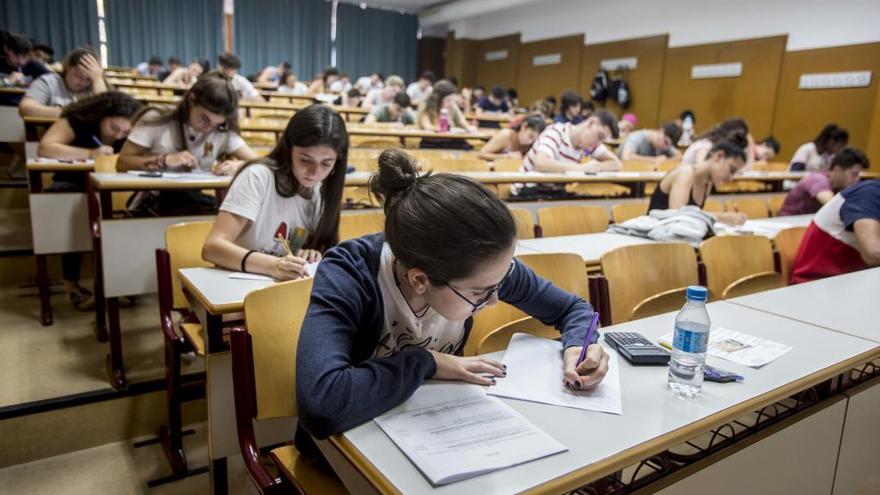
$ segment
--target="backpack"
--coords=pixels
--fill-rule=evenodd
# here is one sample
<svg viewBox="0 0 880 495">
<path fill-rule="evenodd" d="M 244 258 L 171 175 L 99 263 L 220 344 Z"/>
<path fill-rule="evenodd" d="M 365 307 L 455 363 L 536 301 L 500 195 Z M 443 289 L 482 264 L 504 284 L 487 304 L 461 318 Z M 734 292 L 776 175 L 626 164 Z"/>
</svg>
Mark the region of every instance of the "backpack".
<svg viewBox="0 0 880 495">
<path fill-rule="evenodd" d="M 608 97 L 608 75 L 606 71 L 600 68 L 594 77 L 590 89 L 590 95 L 592 100 L 595 101 L 604 102 Z"/>
</svg>

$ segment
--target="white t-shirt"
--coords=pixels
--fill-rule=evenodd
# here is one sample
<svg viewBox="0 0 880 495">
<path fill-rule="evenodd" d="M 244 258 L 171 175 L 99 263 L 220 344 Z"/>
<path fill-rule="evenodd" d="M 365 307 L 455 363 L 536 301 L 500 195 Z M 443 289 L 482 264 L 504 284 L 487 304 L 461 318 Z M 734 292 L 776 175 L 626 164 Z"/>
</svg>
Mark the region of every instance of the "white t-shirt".
<svg viewBox="0 0 880 495">
<path fill-rule="evenodd" d="M 362 76 L 355 81 L 355 86 L 364 94 L 368 93 L 372 89 L 381 89 L 384 87 L 384 83 L 381 81 L 377 81 L 375 85 L 374 85 L 370 76 Z"/>
<path fill-rule="evenodd" d="M 239 74 L 236 74 L 232 77 L 231 82 L 240 99 L 247 100 L 261 100 L 263 99 L 260 93 L 248 79 Z"/>
<path fill-rule="evenodd" d="M 249 220 L 248 224 L 239 235 L 235 242 L 246 249 L 277 256 L 287 253 L 277 240 L 277 235 L 281 234 L 289 242 L 295 227 L 301 227 L 310 233 L 315 231 L 321 212 L 320 188 L 316 188 L 309 200 L 298 194 L 287 198 L 277 195 L 274 174 L 267 166 L 260 164 L 252 164 L 243 169 L 231 184 L 220 210 L 234 214 Z"/>
<path fill-rule="evenodd" d="M 199 161 L 200 169 L 206 172 L 210 172 L 213 166 L 221 155 L 232 154 L 246 143 L 237 133 L 231 131 L 224 132 L 216 131 L 202 133 L 193 129 L 188 125 L 184 125 L 184 137 L 185 143 L 181 143 L 179 123 L 174 121 L 156 125 L 150 123 L 150 119 L 155 119 L 158 115 L 158 111 L 151 111 L 144 115 L 128 136 L 128 140 L 137 145 L 147 149 L 156 154 L 168 154 L 186 150 L 193 154 Z"/>
<path fill-rule="evenodd" d="M 378 278 L 384 309 L 384 320 L 382 333 L 374 356 L 379 357 L 391 356 L 407 347 L 417 346 L 443 353 L 452 354 L 462 347 L 465 335 L 464 322 L 448 320 L 430 307 L 422 318 L 420 324 L 395 281 L 393 269 L 393 255 L 389 245 L 385 243 L 382 250 Z"/>
<path fill-rule="evenodd" d="M 697 156 L 705 150 L 707 152 L 713 147 L 713 143 L 708 139 L 699 139 L 690 144 L 683 154 L 680 162 L 691 165 L 696 165 L 697 161 Z"/>
<path fill-rule="evenodd" d="M 794 163 L 804 163 L 806 166 L 806 171 L 813 171 L 826 170 L 829 168 L 832 157 L 830 154 L 819 154 L 814 142 L 808 142 L 799 147 L 794 154 L 790 162 L 790 165 Z"/>
<path fill-rule="evenodd" d="M 426 100 L 430 95 L 432 91 L 432 86 L 427 86 L 427 88 L 423 90 L 418 84 L 418 82 L 413 82 L 407 87 L 406 92 L 410 98 L 412 105 L 417 105 Z"/>
<path fill-rule="evenodd" d="M 75 94 L 71 93 L 60 74 L 49 72 L 41 76 L 32 82 L 27 91 L 25 96 L 33 99 L 45 106 L 60 107 L 66 106 L 76 101 L 80 98 L 90 95 L 92 93 Z"/>
<path fill-rule="evenodd" d="M 307 85 L 300 81 L 297 81 L 293 87 L 282 85 L 278 87 L 278 93 L 292 94 L 297 96 L 302 95 L 308 95 L 309 89 Z"/>
</svg>

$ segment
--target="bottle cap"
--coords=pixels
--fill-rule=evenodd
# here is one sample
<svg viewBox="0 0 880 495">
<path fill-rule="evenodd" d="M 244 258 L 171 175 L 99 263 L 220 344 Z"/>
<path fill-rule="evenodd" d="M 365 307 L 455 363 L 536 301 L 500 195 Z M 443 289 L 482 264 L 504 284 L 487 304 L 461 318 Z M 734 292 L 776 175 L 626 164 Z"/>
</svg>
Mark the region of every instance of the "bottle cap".
<svg viewBox="0 0 880 495">
<path fill-rule="evenodd" d="M 693 285 L 688 287 L 686 292 L 686 296 L 688 300 L 702 301 L 706 301 L 708 294 L 707 288 L 702 286 Z"/>
</svg>

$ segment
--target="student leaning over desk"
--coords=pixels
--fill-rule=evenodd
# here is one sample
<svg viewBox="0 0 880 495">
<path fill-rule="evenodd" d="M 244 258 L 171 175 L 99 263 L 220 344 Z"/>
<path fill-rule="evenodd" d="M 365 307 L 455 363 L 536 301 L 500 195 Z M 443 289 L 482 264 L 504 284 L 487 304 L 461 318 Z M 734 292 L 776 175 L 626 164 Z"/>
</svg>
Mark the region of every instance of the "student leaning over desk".
<svg viewBox="0 0 880 495">
<path fill-rule="evenodd" d="M 322 252 L 337 243 L 341 201 L 347 163 L 348 137 L 344 121 L 333 109 L 323 105 L 312 105 L 296 113 L 290 120 L 280 141 L 266 157 L 252 161 L 241 168 L 231 184 L 216 220 L 203 248 L 202 255 L 205 260 L 230 269 L 267 275 L 279 280 L 299 278 L 306 275 L 304 264 L 320 260 Z M 302 227 L 309 233 L 304 248 L 288 256 L 278 239 L 279 234 L 288 242 L 295 227 Z"/>
<path fill-rule="evenodd" d="M 62 62 L 63 71 L 59 74 L 49 72 L 39 77 L 32 83 L 19 104 L 19 114 L 24 117 L 57 117 L 61 115 L 61 108 L 79 99 L 106 91 L 109 87 L 104 79 L 104 72 L 96 52 L 91 47 L 79 47 L 67 54 Z"/>
<path fill-rule="evenodd" d="M 379 174 L 371 179 L 371 189 L 385 199 L 385 232 L 347 241 L 328 251 L 318 267 L 311 298 L 299 340 L 296 369 L 299 424 L 314 437 L 325 438 L 372 419 L 406 400 L 427 379 L 456 380 L 488 385 L 506 374 L 503 364 L 489 358 L 461 356 L 476 312 L 501 300 L 560 330 L 564 348 L 564 380 L 569 387 L 587 389 L 598 385 L 607 371 L 608 357 L 598 342 L 589 346 L 586 361 L 575 367 L 593 311 L 589 303 L 536 276 L 528 267 L 513 258 L 516 241 L 515 223 L 506 205 L 482 185 L 466 177 L 450 174 L 418 175 L 416 161 L 400 149 L 386 149 L 379 157 Z M 304 452 L 314 452 L 310 439 L 303 431 L 297 431 L 297 446 Z"/>
<path fill-rule="evenodd" d="M 65 107 L 61 116 L 42 136 L 37 152 L 40 157 L 62 159 L 91 159 L 118 153 L 131 129 L 131 120 L 142 104 L 128 95 L 114 90 L 80 100 Z M 82 256 L 80 252 L 62 253 L 62 279 L 71 304 L 78 310 L 85 311 L 93 308 L 94 300 L 91 293 L 79 285 Z M 79 172 L 56 172 L 49 190 L 63 192 L 85 192 L 86 174 Z"/>
</svg>

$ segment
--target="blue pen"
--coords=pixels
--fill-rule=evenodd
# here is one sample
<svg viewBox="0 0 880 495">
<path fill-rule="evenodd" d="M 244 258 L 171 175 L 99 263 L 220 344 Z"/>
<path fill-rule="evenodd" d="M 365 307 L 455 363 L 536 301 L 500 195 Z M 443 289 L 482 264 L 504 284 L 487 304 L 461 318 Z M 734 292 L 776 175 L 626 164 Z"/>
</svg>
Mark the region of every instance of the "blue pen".
<svg viewBox="0 0 880 495">
<path fill-rule="evenodd" d="M 588 346 L 591 344 L 593 336 L 596 330 L 598 322 L 599 316 L 598 312 L 594 312 L 592 318 L 589 329 L 586 335 L 584 343 L 580 354 L 576 364 L 576 367 L 580 365 L 583 361 L 585 359 Z"/>
<path fill-rule="evenodd" d="M 97 136 L 93 135 L 92 136 L 92 140 L 96 143 L 98 147 L 104 146 L 104 144 Z"/>
</svg>

